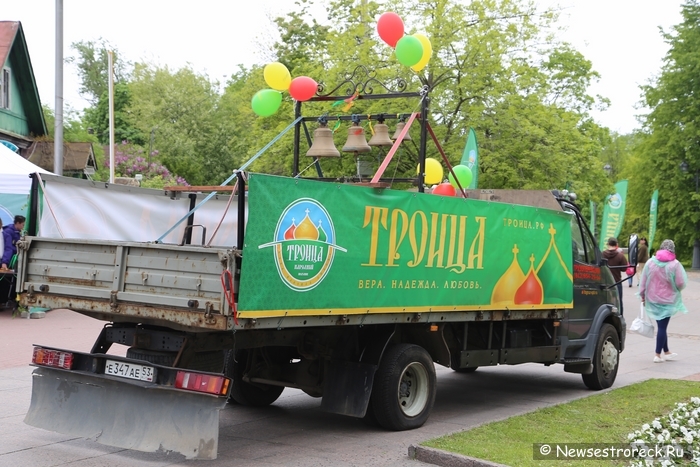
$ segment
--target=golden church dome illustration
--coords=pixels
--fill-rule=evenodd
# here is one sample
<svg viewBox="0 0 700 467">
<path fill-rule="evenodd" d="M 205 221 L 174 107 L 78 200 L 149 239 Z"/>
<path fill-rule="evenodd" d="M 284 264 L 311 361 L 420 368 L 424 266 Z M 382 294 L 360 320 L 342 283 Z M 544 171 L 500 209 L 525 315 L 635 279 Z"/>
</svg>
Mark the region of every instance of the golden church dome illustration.
<svg viewBox="0 0 700 467">
<path fill-rule="evenodd" d="M 318 240 L 319 236 L 319 232 L 318 230 L 309 217 L 309 211 L 307 208 L 306 213 L 304 218 L 295 229 L 294 236 L 295 240 Z"/>
<path fill-rule="evenodd" d="M 512 249 L 513 255 L 513 260 L 508 268 L 505 272 L 499 279 L 495 285 L 492 293 L 491 304 L 501 306 L 513 306 L 516 292 L 523 283 L 525 279 L 525 275 L 522 270 L 518 262 L 517 257 L 519 250 L 516 243 Z"/>
</svg>

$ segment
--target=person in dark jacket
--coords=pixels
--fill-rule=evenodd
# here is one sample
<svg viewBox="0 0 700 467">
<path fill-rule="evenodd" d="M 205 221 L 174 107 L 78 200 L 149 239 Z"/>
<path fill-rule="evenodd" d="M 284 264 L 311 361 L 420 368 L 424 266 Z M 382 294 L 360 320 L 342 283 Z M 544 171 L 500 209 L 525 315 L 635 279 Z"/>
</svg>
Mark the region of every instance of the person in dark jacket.
<svg viewBox="0 0 700 467">
<path fill-rule="evenodd" d="M 14 223 L 4 226 L 2 230 L 4 242 L 4 247 L 2 257 L 0 261 L 0 269 L 8 269 L 8 267 L 12 267 L 11 264 L 12 257 L 17 253 L 16 243 L 20 240 L 22 231 L 26 220 L 24 216 L 16 215 L 14 218 Z"/>
<path fill-rule="evenodd" d="M 644 269 L 646 263 L 649 259 L 648 242 L 646 238 L 642 237 L 639 242 L 638 253 L 637 276 L 638 277 L 637 286 L 641 285 L 640 284 L 641 275 Z"/>
<path fill-rule="evenodd" d="M 620 312 L 621 316 L 623 313 L 622 284 L 620 283 L 621 279 L 622 268 L 618 268 L 614 266 L 626 266 L 628 263 L 624 255 L 619 249 L 617 238 L 609 237 L 607 244 L 607 249 L 602 252 L 602 257 L 606 259 L 614 280 L 617 284 L 617 288 L 619 296 Z"/>
<path fill-rule="evenodd" d="M 20 240 L 22 231 L 25 224 L 25 217 L 20 215 L 14 216 L 14 223 L 2 227 L 2 233 L 4 246 L 0 263 L 0 270 L 14 269 L 16 266 L 12 260 L 17 251 L 16 243 Z M 4 287 L 3 294 L 3 299 L 7 298 L 6 307 L 13 309 L 17 306 L 15 301 L 16 291 L 16 273 L 4 275 L 10 278 L 10 282 L 9 287 Z M 4 291 L 9 291 L 6 297 Z"/>
</svg>

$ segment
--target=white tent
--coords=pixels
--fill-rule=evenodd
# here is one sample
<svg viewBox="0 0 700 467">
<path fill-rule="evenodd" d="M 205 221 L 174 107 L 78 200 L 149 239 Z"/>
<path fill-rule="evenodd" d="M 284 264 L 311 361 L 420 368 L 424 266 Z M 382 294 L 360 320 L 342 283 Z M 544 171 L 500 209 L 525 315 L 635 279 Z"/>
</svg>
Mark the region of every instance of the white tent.
<svg viewBox="0 0 700 467">
<path fill-rule="evenodd" d="M 44 173 L 51 173 L 28 161 L 2 144 L 0 144 L 0 219 L 4 225 L 12 221 L 14 215 L 21 214 L 25 214 L 28 206 L 29 193 L 31 188 L 31 180 L 28 175 L 35 172 Z"/>
<path fill-rule="evenodd" d="M 15 194 L 21 194 L 25 195 L 29 193 L 31 185 L 31 180 L 28 175 L 36 172 L 43 173 L 51 173 L 28 161 L 18 154 L 3 145 L 0 145 L 0 193 Z"/>
</svg>

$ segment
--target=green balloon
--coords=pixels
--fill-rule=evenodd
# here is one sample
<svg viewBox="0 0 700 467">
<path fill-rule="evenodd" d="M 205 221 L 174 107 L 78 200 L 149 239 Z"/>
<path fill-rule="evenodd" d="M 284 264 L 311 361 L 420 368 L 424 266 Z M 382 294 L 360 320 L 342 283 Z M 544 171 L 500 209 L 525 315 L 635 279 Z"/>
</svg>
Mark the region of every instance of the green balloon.
<svg viewBox="0 0 700 467">
<path fill-rule="evenodd" d="M 398 61 L 403 65 L 409 67 L 417 64 L 422 59 L 423 53 L 423 46 L 418 38 L 410 35 L 405 35 L 396 43 L 395 53 Z"/>
<path fill-rule="evenodd" d="M 467 189 L 472 181 L 472 172 L 470 168 L 464 165 L 457 165 L 453 167 L 453 171 L 456 176 L 459 183 L 463 189 Z M 459 190 L 459 185 L 450 171 L 448 177 L 450 183 L 455 189 Z"/>
<path fill-rule="evenodd" d="M 267 117 L 276 113 L 280 106 L 282 101 L 282 93 L 278 91 L 270 89 L 265 89 L 257 92 L 253 97 L 251 101 L 251 106 L 256 115 L 263 117 Z"/>
</svg>

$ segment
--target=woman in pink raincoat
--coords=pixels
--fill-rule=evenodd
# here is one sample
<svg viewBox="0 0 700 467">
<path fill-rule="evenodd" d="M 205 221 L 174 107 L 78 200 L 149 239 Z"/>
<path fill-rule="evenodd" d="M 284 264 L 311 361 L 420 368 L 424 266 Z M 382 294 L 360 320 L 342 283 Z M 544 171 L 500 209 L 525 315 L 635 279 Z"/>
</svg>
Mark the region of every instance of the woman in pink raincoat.
<svg viewBox="0 0 700 467">
<path fill-rule="evenodd" d="M 687 276 L 682 264 L 675 258 L 675 246 L 672 240 L 666 239 L 661 244 L 654 257 L 648 260 L 641 275 L 639 296 L 648 316 L 656 320 L 658 327 L 654 363 L 661 363 L 667 360 L 673 360 L 678 354 L 669 351 L 667 333 L 667 329 L 670 318 L 678 312 L 687 313 L 687 309 L 682 302 L 681 291 L 687 285 Z"/>
</svg>

